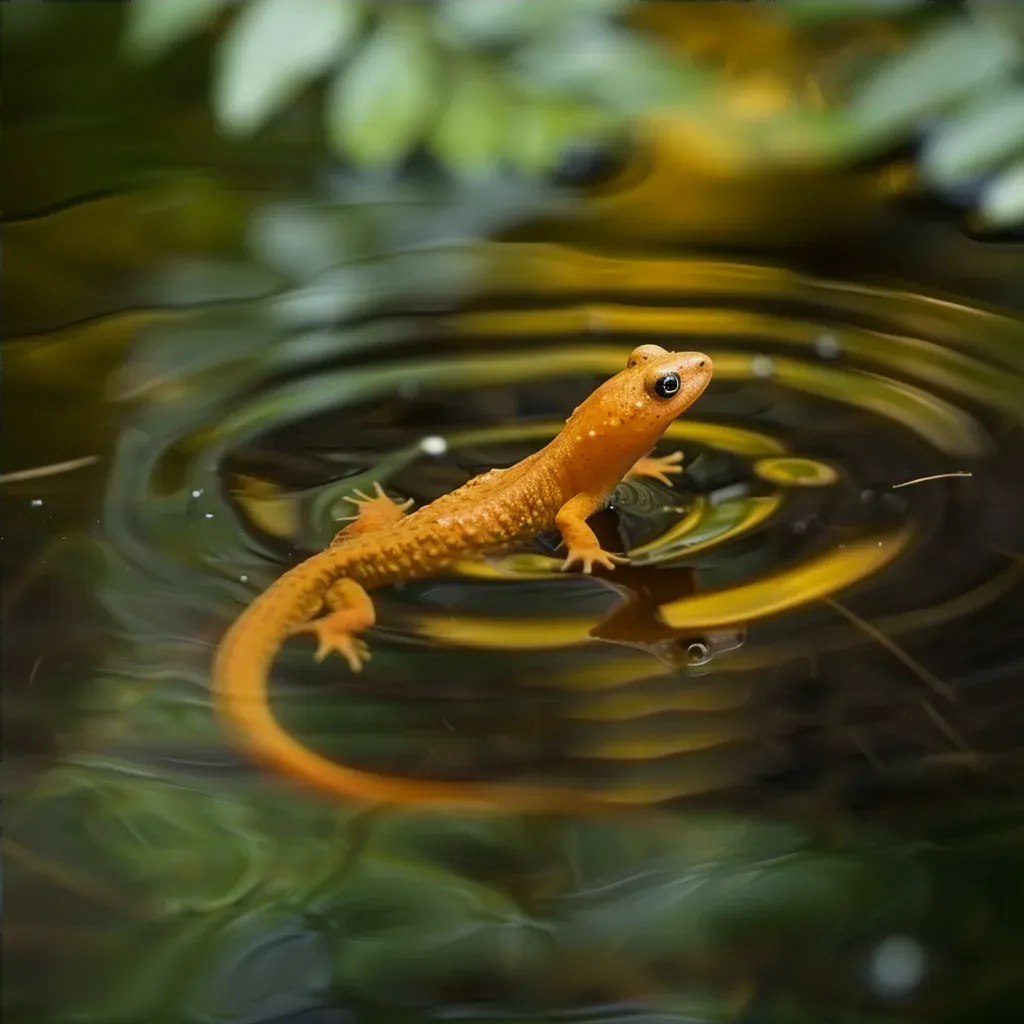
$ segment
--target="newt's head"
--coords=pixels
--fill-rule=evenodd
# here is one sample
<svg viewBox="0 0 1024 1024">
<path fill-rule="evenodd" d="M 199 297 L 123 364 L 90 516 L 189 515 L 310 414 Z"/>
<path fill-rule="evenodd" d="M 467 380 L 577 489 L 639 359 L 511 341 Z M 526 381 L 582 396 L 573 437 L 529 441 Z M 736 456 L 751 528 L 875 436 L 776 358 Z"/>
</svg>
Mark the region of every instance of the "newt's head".
<svg viewBox="0 0 1024 1024">
<path fill-rule="evenodd" d="M 634 393 L 634 408 L 641 414 L 639 418 L 666 425 L 690 406 L 705 390 L 713 374 L 712 360 L 702 352 L 669 352 L 657 345 L 649 344 L 638 347 L 631 352 L 625 370 L 618 377 L 630 393 Z"/>
<path fill-rule="evenodd" d="M 633 350 L 624 369 L 603 384 L 575 410 L 556 443 L 569 448 L 573 471 L 572 485 L 582 490 L 614 486 L 634 461 L 651 450 L 671 423 L 701 396 L 712 377 L 713 367 L 710 357 L 700 352 L 669 352 L 657 345 L 647 344 Z"/>
</svg>

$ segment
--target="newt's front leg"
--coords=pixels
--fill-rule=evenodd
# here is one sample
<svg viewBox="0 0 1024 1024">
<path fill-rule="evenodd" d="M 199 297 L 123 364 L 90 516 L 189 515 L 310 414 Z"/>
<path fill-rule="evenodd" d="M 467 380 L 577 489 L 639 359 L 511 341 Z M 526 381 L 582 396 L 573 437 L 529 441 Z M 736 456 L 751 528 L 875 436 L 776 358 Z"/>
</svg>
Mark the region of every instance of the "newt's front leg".
<svg viewBox="0 0 1024 1024">
<path fill-rule="evenodd" d="M 375 610 L 371 599 L 363 587 L 355 581 L 342 578 L 333 583 L 324 596 L 324 604 L 330 609 L 329 613 L 293 628 L 292 635 L 310 631 L 316 635 L 318 642 L 315 660 L 321 662 L 332 650 L 342 654 L 353 672 L 361 671 L 363 662 L 370 660 L 369 647 L 356 635 L 375 624 Z"/>
<path fill-rule="evenodd" d="M 572 498 L 561 507 L 556 515 L 555 521 L 568 551 L 568 555 L 562 566 L 563 571 L 582 561 L 582 571 L 587 574 L 591 573 L 593 564 L 597 563 L 608 569 L 613 569 L 616 563 L 623 564 L 628 562 L 627 558 L 604 551 L 592 529 L 587 524 L 586 519 L 601 507 L 603 498 L 581 493 Z"/>
<path fill-rule="evenodd" d="M 683 452 L 677 451 L 665 456 L 659 457 L 653 457 L 647 456 L 639 459 L 627 473 L 624 479 L 640 478 L 647 477 L 655 479 L 667 485 L 672 485 L 668 475 L 682 472 Z"/>
</svg>

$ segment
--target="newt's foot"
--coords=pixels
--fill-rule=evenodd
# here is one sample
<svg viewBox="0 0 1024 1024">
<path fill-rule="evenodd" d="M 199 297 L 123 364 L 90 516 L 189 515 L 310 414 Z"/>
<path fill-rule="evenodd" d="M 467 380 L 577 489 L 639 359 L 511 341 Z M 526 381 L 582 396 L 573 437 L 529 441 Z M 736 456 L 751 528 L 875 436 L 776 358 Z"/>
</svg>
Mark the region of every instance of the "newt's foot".
<svg viewBox="0 0 1024 1024">
<path fill-rule="evenodd" d="M 337 622 L 333 613 L 295 627 L 292 631 L 293 635 L 309 632 L 313 632 L 317 639 L 317 649 L 314 655 L 314 660 L 319 663 L 332 652 L 338 652 L 345 658 L 351 671 L 356 673 L 361 672 L 364 662 L 370 661 L 371 655 L 367 644 L 356 636 L 342 623 Z"/>
<path fill-rule="evenodd" d="M 341 519 L 350 523 L 336 535 L 333 544 L 357 535 L 388 529 L 400 521 L 414 503 L 413 498 L 401 503 L 393 501 L 386 493 L 378 481 L 374 483 L 374 495 L 368 495 L 360 491 L 354 491 L 352 496 L 345 499 L 356 507 L 356 514 Z"/>
<path fill-rule="evenodd" d="M 615 564 L 628 564 L 628 558 L 607 552 L 599 547 L 586 548 L 570 547 L 568 555 L 562 566 L 562 571 L 566 571 L 578 562 L 582 563 L 582 573 L 590 574 L 595 563 L 607 569 L 614 569 Z"/>
<path fill-rule="evenodd" d="M 627 474 L 627 478 L 644 477 L 652 478 L 667 485 L 671 485 L 672 481 L 668 475 L 682 472 L 683 452 L 677 451 L 661 457 L 645 457 L 638 460 Z"/>
</svg>

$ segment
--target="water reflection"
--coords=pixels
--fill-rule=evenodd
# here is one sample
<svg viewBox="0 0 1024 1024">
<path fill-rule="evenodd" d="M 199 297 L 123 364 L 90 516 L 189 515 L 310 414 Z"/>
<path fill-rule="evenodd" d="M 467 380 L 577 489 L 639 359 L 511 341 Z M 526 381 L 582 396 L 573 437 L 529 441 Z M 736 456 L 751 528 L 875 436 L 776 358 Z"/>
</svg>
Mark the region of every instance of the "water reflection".
<svg viewBox="0 0 1024 1024">
<path fill-rule="evenodd" d="M 955 956 L 964 914 L 996 914 L 1018 850 L 990 821 L 969 828 L 972 878 L 950 862 L 958 831 L 930 824 L 932 842 L 853 828 L 854 812 L 890 824 L 960 792 L 1012 791 L 1020 777 L 1011 679 L 1021 627 L 1020 431 L 1024 325 L 1010 314 L 902 288 L 815 279 L 778 265 L 705 258 L 611 256 L 563 246 L 447 244 L 380 260 L 377 289 L 321 279 L 320 264 L 269 291 L 251 285 L 265 270 L 217 279 L 222 302 L 209 307 L 209 276 L 195 308 L 156 314 L 112 379 L 120 421 L 94 424 L 93 446 L 116 436 L 112 459 L 99 477 L 103 571 L 95 585 L 116 643 L 103 642 L 76 704 L 72 738 L 10 815 L 8 857 L 21 889 L 15 938 L 30 963 L 44 939 L 61 979 L 57 999 L 93 1020 L 184 1019 L 260 1020 L 316 1006 L 443 1008 L 488 1020 L 480 1005 L 510 1007 L 524 1019 L 670 1019 L 729 1019 L 754 1010 L 783 1021 L 793 992 L 809 1005 L 881 1007 L 912 995 L 904 957 L 927 979 L 932 960 Z M 382 776 L 397 807 L 364 807 L 298 788 L 289 776 L 254 768 L 210 711 L 209 656 L 231 618 L 287 566 L 327 543 L 350 508 L 346 498 L 377 483 L 420 504 L 537 448 L 634 345 L 651 341 L 710 352 L 717 376 L 698 406 L 671 427 L 661 450 L 683 452 L 680 476 L 622 485 L 594 528 L 634 563 L 594 580 L 562 575 L 549 537 L 502 559 L 380 594 L 373 663 L 357 679 L 338 661 L 315 666 L 309 643 L 290 643 L 274 670 L 273 711 L 298 742 L 323 756 Z M 494 783 L 486 817 L 401 808 L 405 779 Z M 521 816 L 500 794 L 508 784 L 569 794 L 559 816 Z M 52 494 L 30 478 L 5 485 L 19 520 Z M 74 351 L 112 365 L 115 316 Z M 595 794 L 618 811 L 593 820 L 574 812 Z M 42 342 L 17 356 L 23 372 L 47 352 Z M 61 415 L 108 408 L 94 394 Z M 72 474 L 59 478 L 67 506 L 80 494 Z"/>
</svg>

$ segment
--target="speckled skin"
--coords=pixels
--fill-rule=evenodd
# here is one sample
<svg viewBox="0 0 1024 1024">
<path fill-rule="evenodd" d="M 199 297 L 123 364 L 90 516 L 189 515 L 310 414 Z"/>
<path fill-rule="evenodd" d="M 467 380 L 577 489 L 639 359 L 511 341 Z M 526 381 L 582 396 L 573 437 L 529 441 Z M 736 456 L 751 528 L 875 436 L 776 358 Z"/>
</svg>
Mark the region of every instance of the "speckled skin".
<svg viewBox="0 0 1024 1024">
<path fill-rule="evenodd" d="M 568 552 L 563 569 L 580 563 L 585 573 L 596 563 L 611 568 L 624 558 L 604 552 L 586 522 L 625 475 L 658 477 L 679 471 L 678 456 L 654 459 L 645 458 L 671 422 L 700 396 L 712 377 L 712 360 L 702 353 L 670 353 L 655 345 L 644 345 L 631 352 L 625 369 L 604 383 L 575 410 L 560 433 L 548 445 L 508 469 L 490 471 L 408 515 L 378 488 L 377 495 L 357 501 L 359 516 L 325 549 L 284 574 L 238 618 L 223 638 L 215 658 L 213 681 L 218 710 L 247 738 L 256 753 L 310 782 L 330 768 L 345 775 L 330 788 L 371 799 L 381 799 L 369 780 L 380 778 L 320 760 L 282 733 L 266 707 L 267 678 L 278 649 L 289 635 L 310 631 L 319 639 L 317 659 L 336 649 L 356 672 L 370 655 L 357 635 L 375 623 L 374 607 L 366 590 L 442 573 L 457 562 L 506 550 L 554 527 L 560 531 Z M 679 389 L 666 397 L 655 386 L 668 374 L 676 374 Z M 318 762 L 300 770 L 296 763 L 299 753 Z M 445 788 L 444 784 L 408 781 L 407 785 Z"/>
</svg>

